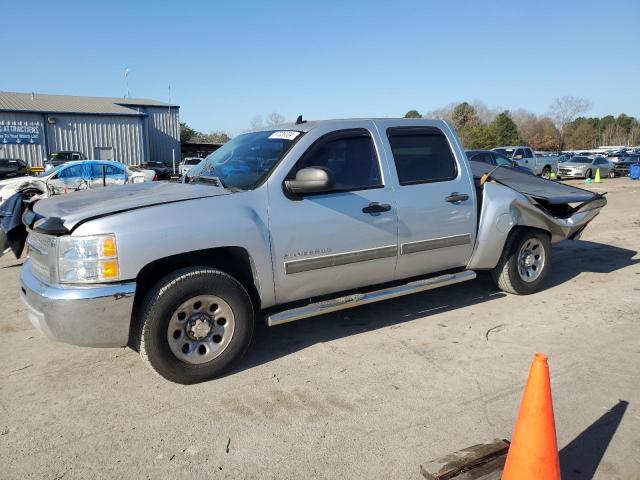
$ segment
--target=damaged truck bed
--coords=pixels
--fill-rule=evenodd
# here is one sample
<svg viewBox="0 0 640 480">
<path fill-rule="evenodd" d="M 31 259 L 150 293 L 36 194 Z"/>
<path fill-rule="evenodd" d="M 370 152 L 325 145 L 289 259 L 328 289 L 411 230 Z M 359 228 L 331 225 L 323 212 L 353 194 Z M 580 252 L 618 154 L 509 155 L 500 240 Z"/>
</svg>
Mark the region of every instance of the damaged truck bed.
<svg viewBox="0 0 640 480">
<path fill-rule="evenodd" d="M 538 228 L 550 233 L 552 244 L 566 239 L 577 240 L 584 230 L 606 204 L 606 199 L 604 195 L 561 183 L 548 180 L 509 168 L 497 167 L 480 162 L 470 161 L 478 200 L 479 223 L 476 249 L 469 264 L 469 268 L 478 269 L 492 268 L 499 257 L 503 244 L 512 228 L 518 226 Z M 492 247 L 497 243 L 499 248 Z"/>
</svg>

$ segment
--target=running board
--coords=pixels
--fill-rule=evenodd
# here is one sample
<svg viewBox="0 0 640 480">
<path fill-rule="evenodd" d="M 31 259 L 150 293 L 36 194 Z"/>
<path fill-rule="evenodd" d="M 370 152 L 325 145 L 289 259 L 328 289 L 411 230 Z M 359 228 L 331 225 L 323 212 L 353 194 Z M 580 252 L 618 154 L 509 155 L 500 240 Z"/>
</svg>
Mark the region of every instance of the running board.
<svg viewBox="0 0 640 480">
<path fill-rule="evenodd" d="M 266 316 L 266 324 L 270 327 L 323 314 L 390 299 L 475 279 L 477 274 L 473 271 L 468 270 L 457 273 L 447 274 L 370 292 L 353 294 L 311 304 L 305 306 L 277 312 Z"/>
</svg>

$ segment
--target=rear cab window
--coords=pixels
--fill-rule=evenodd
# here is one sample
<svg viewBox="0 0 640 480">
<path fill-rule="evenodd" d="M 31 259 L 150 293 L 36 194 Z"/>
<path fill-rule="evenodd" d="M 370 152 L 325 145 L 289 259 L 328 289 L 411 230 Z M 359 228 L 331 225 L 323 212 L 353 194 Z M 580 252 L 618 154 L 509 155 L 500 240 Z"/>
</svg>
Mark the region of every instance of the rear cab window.
<svg viewBox="0 0 640 480">
<path fill-rule="evenodd" d="M 458 174 L 457 164 L 447 138 L 442 131 L 434 127 L 391 127 L 386 130 L 391 149 L 400 185 L 403 186 L 427 183 L 449 181 L 455 179 Z"/>
</svg>

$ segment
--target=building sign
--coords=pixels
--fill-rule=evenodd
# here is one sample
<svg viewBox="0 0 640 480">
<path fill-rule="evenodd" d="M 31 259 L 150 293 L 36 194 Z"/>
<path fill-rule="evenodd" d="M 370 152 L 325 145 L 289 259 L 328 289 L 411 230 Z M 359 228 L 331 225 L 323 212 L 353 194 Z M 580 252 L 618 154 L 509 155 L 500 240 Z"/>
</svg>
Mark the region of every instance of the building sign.
<svg viewBox="0 0 640 480">
<path fill-rule="evenodd" d="M 0 144 L 41 144 L 40 130 L 39 125 L 27 125 L 15 123 L 11 124 L 0 124 Z"/>
</svg>

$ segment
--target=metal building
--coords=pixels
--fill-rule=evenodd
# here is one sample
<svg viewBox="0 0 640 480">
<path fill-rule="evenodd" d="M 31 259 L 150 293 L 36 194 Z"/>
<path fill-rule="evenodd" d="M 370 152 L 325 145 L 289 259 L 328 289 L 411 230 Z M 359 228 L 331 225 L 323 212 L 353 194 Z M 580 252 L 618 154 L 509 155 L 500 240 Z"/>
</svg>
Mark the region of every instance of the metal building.
<svg viewBox="0 0 640 480">
<path fill-rule="evenodd" d="M 21 158 L 31 166 L 39 166 L 55 151 L 77 151 L 83 153 L 86 158 L 115 160 L 130 165 L 150 161 L 161 161 L 171 165 L 174 158 L 177 163 L 180 159 L 179 107 L 155 100 L 132 98 L 89 97 L 23 93 L 0 92 L 0 158 Z"/>
</svg>

